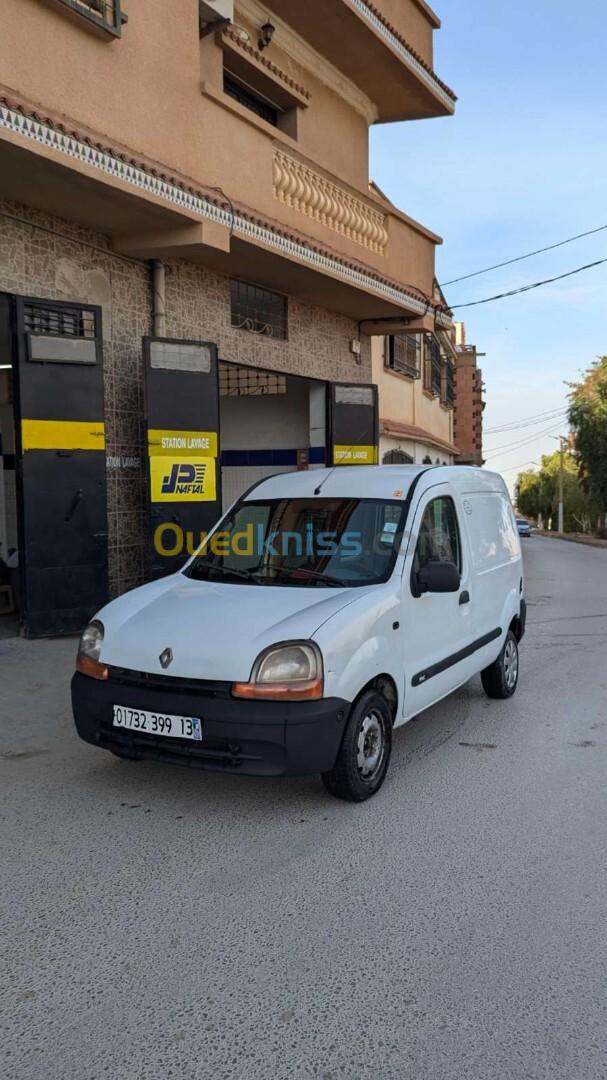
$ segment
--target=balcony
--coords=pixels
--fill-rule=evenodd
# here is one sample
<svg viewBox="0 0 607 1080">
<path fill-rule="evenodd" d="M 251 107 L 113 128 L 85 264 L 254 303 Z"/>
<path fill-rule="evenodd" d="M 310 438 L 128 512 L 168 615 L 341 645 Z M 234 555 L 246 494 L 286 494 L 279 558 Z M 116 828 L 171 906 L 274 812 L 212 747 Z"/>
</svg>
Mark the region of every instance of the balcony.
<svg viewBox="0 0 607 1080">
<path fill-rule="evenodd" d="M 269 4 L 280 33 L 280 17 L 365 93 L 375 105 L 378 123 L 451 115 L 455 110 L 455 96 L 433 71 L 432 34 L 441 23 L 422 0 L 378 0 L 378 5 L 366 0 L 307 0 L 272 0 Z"/>
<path fill-rule="evenodd" d="M 40 115 L 39 110 L 6 96 L 0 99 L 0 196 L 79 223 L 108 235 L 115 251 L 141 259 L 184 259 L 232 277 L 288 294 L 359 321 L 365 333 L 365 320 L 401 319 L 405 322 L 431 316 L 426 297 L 431 294 L 435 244 L 439 239 L 371 194 L 365 199 L 336 179 L 278 147 L 274 132 L 267 136 L 255 131 L 255 160 L 261 164 L 266 186 L 260 186 L 255 211 L 239 200 L 238 188 L 225 182 L 228 190 L 208 188 L 146 159 L 137 159 L 65 123 L 65 119 Z M 416 289 L 409 284 L 414 267 Z"/>
<path fill-rule="evenodd" d="M 101 36 L 110 37 L 120 37 L 122 33 L 122 25 L 127 22 L 127 16 L 121 9 L 121 0 L 47 0 L 45 1 L 74 19 L 83 20 L 84 26 Z"/>
</svg>

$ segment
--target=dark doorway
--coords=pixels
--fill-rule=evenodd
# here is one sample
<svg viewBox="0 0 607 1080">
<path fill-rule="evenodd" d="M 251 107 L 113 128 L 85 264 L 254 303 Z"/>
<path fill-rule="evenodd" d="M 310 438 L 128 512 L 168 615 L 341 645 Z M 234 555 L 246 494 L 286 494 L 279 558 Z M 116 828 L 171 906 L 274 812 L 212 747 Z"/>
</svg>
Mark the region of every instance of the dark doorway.
<svg viewBox="0 0 607 1080">
<path fill-rule="evenodd" d="M 9 335 L 11 344 L 16 492 L 18 528 L 18 586 L 21 630 L 26 636 L 35 637 L 77 633 L 108 598 L 106 473 L 101 308 L 21 297 L 4 297 L 0 312 L 0 336 Z"/>
</svg>

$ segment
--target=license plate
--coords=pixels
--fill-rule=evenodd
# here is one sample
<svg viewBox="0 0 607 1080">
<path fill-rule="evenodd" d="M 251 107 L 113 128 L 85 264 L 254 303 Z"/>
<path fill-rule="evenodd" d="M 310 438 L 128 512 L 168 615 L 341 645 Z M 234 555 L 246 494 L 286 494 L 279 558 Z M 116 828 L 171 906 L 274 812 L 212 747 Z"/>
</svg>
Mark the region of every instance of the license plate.
<svg viewBox="0 0 607 1080">
<path fill-rule="evenodd" d="M 150 735 L 202 741 L 201 719 L 195 718 L 156 713 L 134 709 L 125 706 L 113 705 L 113 727 L 125 729 Z"/>
</svg>

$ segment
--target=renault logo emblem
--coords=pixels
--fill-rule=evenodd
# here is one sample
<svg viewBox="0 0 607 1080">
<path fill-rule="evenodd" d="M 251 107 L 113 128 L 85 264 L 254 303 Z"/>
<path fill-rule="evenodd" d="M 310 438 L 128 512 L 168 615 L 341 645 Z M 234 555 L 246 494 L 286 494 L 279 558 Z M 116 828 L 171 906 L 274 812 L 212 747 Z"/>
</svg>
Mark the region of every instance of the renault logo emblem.
<svg viewBox="0 0 607 1080">
<path fill-rule="evenodd" d="M 166 648 L 160 655 L 159 659 L 162 667 L 165 670 L 170 666 L 173 660 L 173 653 L 171 648 Z"/>
</svg>

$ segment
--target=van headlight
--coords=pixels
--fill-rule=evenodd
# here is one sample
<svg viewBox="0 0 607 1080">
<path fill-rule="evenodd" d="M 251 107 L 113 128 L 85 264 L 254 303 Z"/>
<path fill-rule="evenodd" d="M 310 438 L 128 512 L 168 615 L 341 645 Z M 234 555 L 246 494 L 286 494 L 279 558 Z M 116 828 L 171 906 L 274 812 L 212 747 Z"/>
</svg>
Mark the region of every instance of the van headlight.
<svg viewBox="0 0 607 1080">
<path fill-rule="evenodd" d="M 249 683 L 233 683 L 232 692 L 235 697 L 292 701 L 320 699 L 323 695 L 324 685 L 322 656 L 317 646 L 312 642 L 288 642 L 265 649 L 255 661 Z"/>
<path fill-rule="evenodd" d="M 86 627 L 81 636 L 77 657 L 76 667 L 78 672 L 96 679 L 107 680 L 109 672 L 108 668 L 100 663 L 100 656 L 105 634 L 104 626 L 100 621 L 94 620 Z"/>
</svg>

